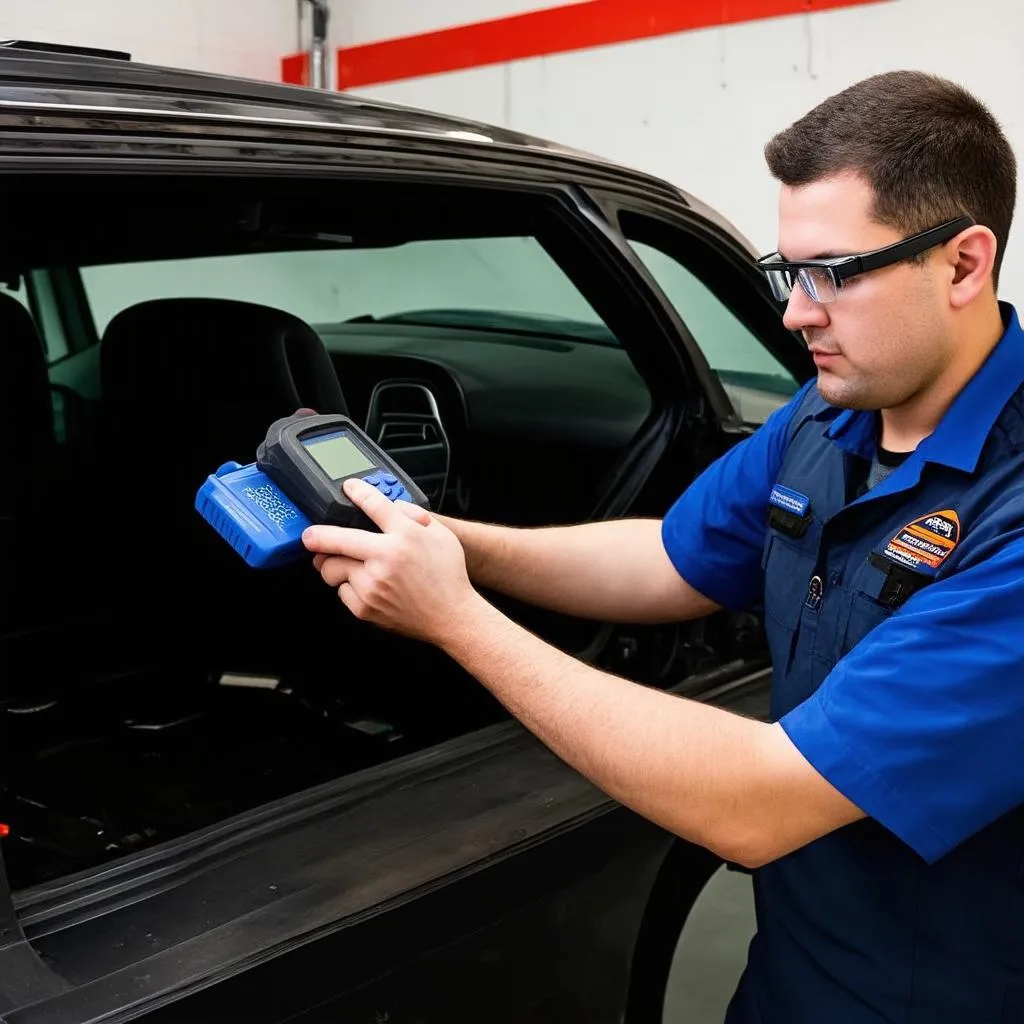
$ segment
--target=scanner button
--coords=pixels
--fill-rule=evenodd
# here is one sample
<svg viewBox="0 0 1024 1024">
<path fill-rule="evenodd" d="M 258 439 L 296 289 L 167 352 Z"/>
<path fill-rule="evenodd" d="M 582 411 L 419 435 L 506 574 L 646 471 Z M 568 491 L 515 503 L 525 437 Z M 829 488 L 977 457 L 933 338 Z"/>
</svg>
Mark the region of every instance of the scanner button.
<svg viewBox="0 0 1024 1024">
<path fill-rule="evenodd" d="M 387 485 L 392 486 L 396 485 L 398 481 L 396 477 L 391 475 L 383 475 L 383 482 Z"/>
<path fill-rule="evenodd" d="M 362 478 L 366 483 L 378 488 L 382 480 L 378 472 L 375 472 Z"/>
</svg>

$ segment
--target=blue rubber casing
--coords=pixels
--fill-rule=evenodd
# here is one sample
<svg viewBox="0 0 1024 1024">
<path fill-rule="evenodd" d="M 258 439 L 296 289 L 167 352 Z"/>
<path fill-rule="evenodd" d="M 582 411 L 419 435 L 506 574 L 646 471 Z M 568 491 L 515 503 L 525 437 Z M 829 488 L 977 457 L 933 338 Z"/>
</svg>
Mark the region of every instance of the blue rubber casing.
<svg viewBox="0 0 1024 1024">
<path fill-rule="evenodd" d="M 254 463 L 245 466 L 230 461 L 210 475 L 197 494 L 195 506 L 202 516 L 234 549 L 252 568 L 272 568 L 290 563 L 308 555 L 300 537 L 311 522 Z"/>
<path fill-rule="evenodd" d="M 301 541 L 302 533 L 312 522 L 255 463 L 243 466 L 235 461 L 221 466 L 202 486 L 196 496 L 195 507 L 203 517 L 252 568 L 274 568 L 311 556 Z M 384 469 L 377 468 L 361 477 L 392 500 L 413 500 L 420 493 L 411 494 L 401 480 Z"/>
</svg>

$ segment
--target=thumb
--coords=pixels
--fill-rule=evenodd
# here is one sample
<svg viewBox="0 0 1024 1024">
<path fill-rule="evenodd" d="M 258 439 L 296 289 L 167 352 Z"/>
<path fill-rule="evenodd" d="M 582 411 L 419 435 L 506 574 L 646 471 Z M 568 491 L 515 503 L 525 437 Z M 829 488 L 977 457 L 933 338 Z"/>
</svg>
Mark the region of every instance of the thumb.
<svg viewBox="0 0 1024 1024">
<path fill-rule="evenodd" d="M 403 500 L 399 500 L 394 503 L 396 508 L 400 509 L 407 517 L 424 526 L 428 526 L 432 521 L 432 517 L 430 512 L 411 502 Z"/>
</svg>

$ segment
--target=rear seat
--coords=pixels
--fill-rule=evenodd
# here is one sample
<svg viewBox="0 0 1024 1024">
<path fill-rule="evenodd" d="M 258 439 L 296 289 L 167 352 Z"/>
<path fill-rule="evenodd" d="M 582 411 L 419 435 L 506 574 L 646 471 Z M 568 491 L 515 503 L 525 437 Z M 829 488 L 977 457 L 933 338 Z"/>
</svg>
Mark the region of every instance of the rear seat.
<svg viewBox="0 0 1024 1024">
<path fill-rule="evenodd" d="M 120 487 L 127 507 L 116 514 L 114 543 L 122 550 L 110 578 L 109 600 L 122 611 L 124 626 L 140 633 L 168 661 L 209 671 L 284 672 L 289 669 L 312 670 L 315 650 L 326 641 L 322 629 L 339 628 L 344 610 L 306 561 L 292 568 L 264 573 L 249 569 L 194 511 L 193 498 L 206 476 L 226 461 L 250 462 L 271 421 L 306 406 L 325 413 L 346 413 L 346 405 L 335 371 L 319 337 L 306 323 L 280 310 L 237 301 L 210 299 L 171 299 L 146 302 L 121 311 L 108 326 L 101 341 L 102 457 L 110 488 L 122 477 L 138 481 L 131 493 Z"/>
<path fill-rule="evenodd" d="M 37 622 L 43 615 L 42 598 L 53 582 L 46 563 L 67 540 L 58 538 L 55 500 L 60 492 L 57 452 L 46 360 L 42 344 L 30 314 L 19 302 L 7 295 L 0 295 L 0 530 L 3 536 L 0 545 L 0 620 L 4 634 Z"/>
<path fill-rule="evenodd" d="M 0 294 L 0 698 L 6 703 L 22 701 L 39 706 L 81 677 L 105 671 L 109 660 L 104 609 L 96 594 L 96 582 L 105 570 L 104 551 L 96 542 L 96 518 L 110 520 L 102 506 L 110 497 L 95 491 L 96 482 L 87 455 L 88 442 L 78 435 L 82 420 L 79 395 L 50 381 L 43 345 L 29 312 L 13 298 Z M 62 440 L 54 426 L 58 419 L 71 428 Z M 54 393 L 60 395 L 60 417 L 55 415 Z"/>
</svg>

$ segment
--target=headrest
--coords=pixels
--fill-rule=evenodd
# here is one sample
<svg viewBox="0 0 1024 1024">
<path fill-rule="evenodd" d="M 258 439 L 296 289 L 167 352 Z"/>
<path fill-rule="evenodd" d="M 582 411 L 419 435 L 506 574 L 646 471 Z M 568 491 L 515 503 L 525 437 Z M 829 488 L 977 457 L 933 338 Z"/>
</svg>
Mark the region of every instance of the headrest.
<svg viewBox="0 0 1024 1024">
<path fill-rule="evenodd" d="M 101 342 L 101 375 L 105 425 L 109 431 L 137 431 L 140 442 L 165 444 L 158 457 L 172 461 L 186 460 L 194 475 L 196 459 L 211 462 L 202 472 L 213 472 L 221 460 L 251 461 L 271 422 L 306 406 L 322 413 L 346 413 L 346 404 L 331 360 L 319 336 L 303 321 L 282 310 L 245 302 L 219 299 L 162 299 L 139 303 L 120 312 L 109 324 Z"/>
</svg>

